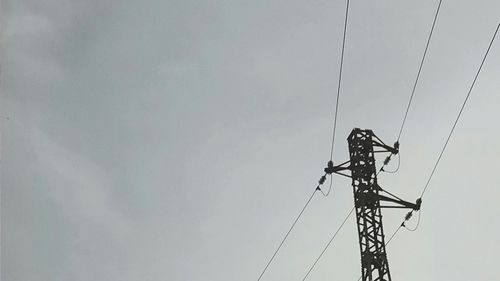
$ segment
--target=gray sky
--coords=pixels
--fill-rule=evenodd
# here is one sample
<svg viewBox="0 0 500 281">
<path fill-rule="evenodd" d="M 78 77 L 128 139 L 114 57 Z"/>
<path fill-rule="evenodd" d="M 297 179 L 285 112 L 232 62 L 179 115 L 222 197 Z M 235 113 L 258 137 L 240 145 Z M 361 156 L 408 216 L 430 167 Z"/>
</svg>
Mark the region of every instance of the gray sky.
<svg viewBox="0 0 500 281">
<path fill-rule="evenodd" d="M 328 159 L 345 1 L 316 0 L 216 1 L 2 0 L 1 75 L 1 279 L 6 281 L 25 280 L 255 280 L 314 187 Z M 424 201 L 421 225 L 417 232 L 401 232 L 387 249 L 393 280 L 495 280 L 500 246 L 500 175 L 498 171 L 500 106 L 500 43 L 497 39 Z M 344 76 L 334 157 L 337 162 L 348 159 L 346 136 L 353 127 L 370 128 L 388 144 L 395 141 L 438 0 L 416 1 L 352 1 L 345 56 Z M 420 194 L 500 18 L 500 0 L 444 1 L 401 144 L 401 170 L 396 174 L 381 174 L 379 184 L 413 202 Z M 335 178 L 333 196 L 316 198 L 262 280 L 300 280 L 353 204 L 349 179 Z M 350 219 L 308 280 L 357 280 L 361 270 L 354 218 Z M 385 233 L 390 235 L 404 215 L 403 211 L 384 210 Z"/>
</svg>

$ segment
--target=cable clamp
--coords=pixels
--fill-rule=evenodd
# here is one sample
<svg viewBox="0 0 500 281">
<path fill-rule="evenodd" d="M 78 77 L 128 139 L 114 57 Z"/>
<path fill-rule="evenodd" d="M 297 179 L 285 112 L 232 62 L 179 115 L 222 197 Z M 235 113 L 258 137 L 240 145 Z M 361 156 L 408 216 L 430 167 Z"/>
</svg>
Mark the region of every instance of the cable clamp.
<svg viewBox="0 0 500 281">
<path fill-rule="evenodd" d="M 324 172 L 327 174 L 332 174 L 334 172 L 334 168 L 333 161 L 331 160 L 327 163 L 327 167 L 325 169 L 324 167 Z"/>
<path fill-rule="evenodd" d="M 399 153 L 399 149 L 400 145 L 399 141 L 396 141 L 394 144 L 394 148 L 396 153 L 392 153 L 394 154 L 395 154 L 395 155 Z"/>
<path fill-rule="evenodd" d="M 419 211 L 421 206 L 422 200 L 422 198 L 418 198 L 416 201 L 416 207 L 415 211 Z"/>
</svg>

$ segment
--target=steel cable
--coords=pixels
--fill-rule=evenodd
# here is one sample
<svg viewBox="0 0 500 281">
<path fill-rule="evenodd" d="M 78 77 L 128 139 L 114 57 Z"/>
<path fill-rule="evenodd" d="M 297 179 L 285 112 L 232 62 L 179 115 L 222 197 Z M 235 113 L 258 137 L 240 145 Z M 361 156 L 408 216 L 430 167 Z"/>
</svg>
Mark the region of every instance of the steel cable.
<svg viewBox="0 0 500 281">
<path fill-rule="evenodd" d="M 420 197 L 422 198 L 426 191 L 440 161 L 443 155 L 451 137 L 454 131 L 463 111 L 468 100 L 479 75 L 493 43 L 499 30 L 500 22 L 497 26 L 492 38 L 489 44 L 486 52 L 476 73 L 472 83 L 469 89 L 465 99 L 455 120 L 449 134 L 441 151 L 437 160 L 427 181 L 423 189 Z"/>
<path fill-rule="evenodd" d="M 342 228 L 351 215 L 355 208 L 353 207 L 343 221 L 334 234 L 324 248 L 320 254 L 309 269 L 303 278 L 302 281 L 306 280 L 307 278 L 314 268 L 323 255 L 334 240 L 339 232 Z"/>
<path fill-rule="evenodd" d="M 335 139 L 336 129 L 338 110 L 340 93 L 341 89 L 342 74 L 343 68 L 344 53 L 345 49 L 346 35 L 348 21 L 349 5 L 350 0 L 347 0 L 346 7 L 344 24 L 343 35 L 342 47 L 339 73 L 338 82 L 336 101 L 334 117 L 333 128 L 332 139 L 330 156 L 330 160 L 332 160 L 333 156 L 334 143 Z"/>
<path fill-rule="evenodd" d="M 420 76 L 427 53 L 428 49 L 432 36 L 439 13 L 442 1 L 443 0 L 440 0 L 438 4 L 430 32 L 427 41 L 425 49 L 421 60 L 417 74 L 411 93 L 404 117 L 400 128 L 397 140 L 399 141 L 404 127 L 406 122 L 409 111 L 414 95 Z"/>
<path fill-rule="evenodd" d="M 263 276 L 267 270 L 269 266 L 274 259 L 286 240 L 298 221 L 311 201 L 315 194 L 318 189 L 319 188 L 316 188 L 307 201 L 289 229 L 277 248 L 262 271 L 257 280 L 260 281 Z"/>
</svg>

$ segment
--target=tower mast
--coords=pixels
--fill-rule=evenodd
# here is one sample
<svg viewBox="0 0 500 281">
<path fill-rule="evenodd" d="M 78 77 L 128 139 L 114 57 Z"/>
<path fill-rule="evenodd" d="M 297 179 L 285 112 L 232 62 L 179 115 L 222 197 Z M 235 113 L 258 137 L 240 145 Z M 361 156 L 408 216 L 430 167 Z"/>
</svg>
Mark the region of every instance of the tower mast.
<svg viewBox="0 0 500 281">
<path fill-rule="evenodd" d="M 363 130 L 355 127 L 348 137 L 350 160 L 337 166 L 330 161 L 324 171 L 328 174 L 335 173 L 351 177 L 353 189 L 359 241 L 361 256 L 361 276 L 363 281 L 391 281 L 391 279 L 385 246 L 385 239 L 382 221 L 381 208 L 406 208 L 416 210 L 420 209 L 421 200 L 419 198 L 416 203 L 410 203 L 384 191 L 378 184 L 377 179 L 377 170 L 375 164 L 375 153 L 380 153 L 389 152 L 396 155 L 399 151 L 398 143 L 391 147 L 382 142 L 371 130 Z M 339 172 L 344 170 L 351 170 L 351 176 Z"/>
</svg>

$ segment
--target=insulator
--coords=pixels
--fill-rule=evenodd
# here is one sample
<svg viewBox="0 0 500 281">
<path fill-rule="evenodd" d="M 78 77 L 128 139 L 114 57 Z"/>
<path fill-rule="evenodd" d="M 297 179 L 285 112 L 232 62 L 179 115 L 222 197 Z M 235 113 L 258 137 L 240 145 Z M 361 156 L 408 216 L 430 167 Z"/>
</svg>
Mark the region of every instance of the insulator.
<svg viewBox="0 0 500 281">
<path fill-rule="evenodd" d="M 388 156 L 387 156 L 383 163 L 385 164 L 383 165 L 387 165 L 390 161 L 391 159 L 391 155 L 390 155 Z"/>
<path fill-rule="evenodd" d="M 405 217 L 405 221 L 407 221 L 412 217 L 413 211 L 411 211 L 407 213 Z"/>
<path fill-rule="evenodd" d="M 325 182 L 326 178 L 326 176 L 324 175 L 320 178 L 319 183 L 321 185 Z"/>
</svg>

